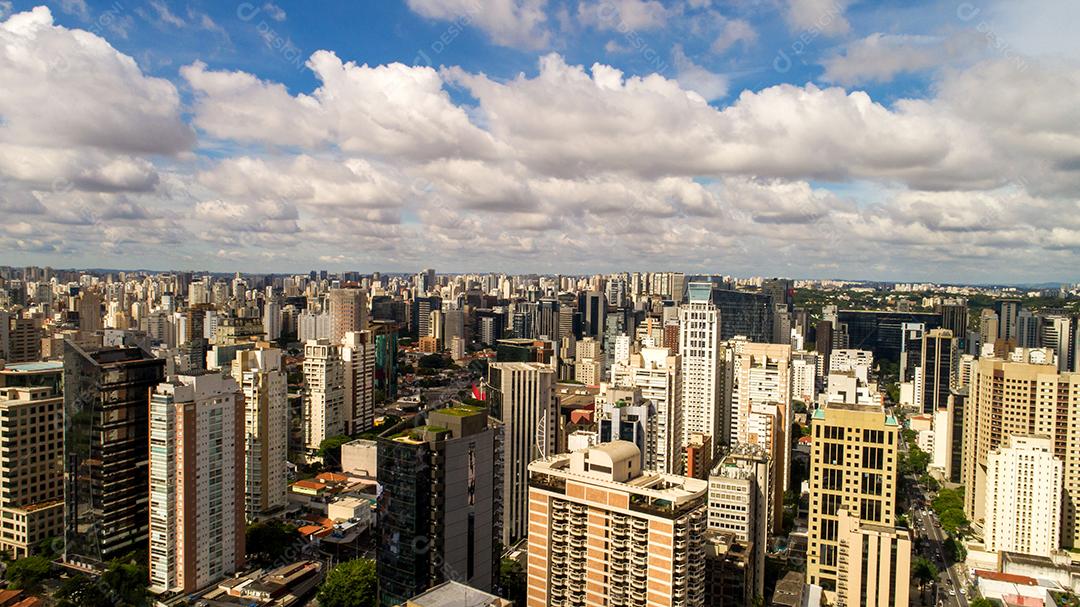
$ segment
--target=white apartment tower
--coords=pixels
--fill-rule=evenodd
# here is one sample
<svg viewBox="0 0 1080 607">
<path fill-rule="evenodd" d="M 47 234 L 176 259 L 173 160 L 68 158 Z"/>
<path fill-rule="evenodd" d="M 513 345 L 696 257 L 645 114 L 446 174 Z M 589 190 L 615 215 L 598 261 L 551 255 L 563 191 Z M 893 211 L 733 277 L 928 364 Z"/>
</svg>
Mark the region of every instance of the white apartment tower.
<svg viewBox="0 0 1080 607">
<path fill-rule="evenodd" d="M 310 340 L 305 345 L 305 357 L 303 365 L 305 388 L 303 403 L 304 447 L 312 451 L 317 450 L 324 439 L 345 434 L 345 382 L 344 365 L 340 357 L 339 346 L 326 340 Z"/>
<path fill-rule="evenodd" d="M 1063 462 L 1054 457 L 1052 438 L 1044 436 L 1011 435 L 1005 445 L 988 454 L 986 480 L 986 511 L 984 534 L 986 549 L 992 552 L 1005 551 L 1049 557 L 1051 552 L 1058 550 L 1063 486 Z"/>
<path fill-rule="evenodd" d="M 248 520 L 256 520 L 259 516 L 278 512 L 287 505 L 287 463 L 289 415 L 288 408 L 287 379 L 282 360 L 282 351 L 260 342 L 255 349 L 238 352 L 232 366 L 232 375 L 239 385 L 244 396 L 245 500 Z"/>
<path fill-rule="evenodd" d="M 639 353 L 631 354 L 628 365 L 616 365 L 612 371 L 613 385 L 617 387 L 631 387 L 640 389 L 642 400 L 652 401 L 656 407 L 657 426 L 656 457 L 658 470 L 670 474 L 683 474 L 683 456 L 685 444 L 683 439 L 681 363 L 679 355 L 670 355 L 666 347 L 645 347 Z"/>
<path fill-rule="evenodd" d="M 536 459 L 553 456 L 556 451 L 557 405 L 554 395 L 555 370 L 544 363 L 499 362 L 490 364 L 486 395 L 503 426 L 503 518 L 501 543 L 507 547 L 528 535 L 528 464 Z"/>
<path fill-rule="evenodd" d="M 691 283 L 689 291 L 689 302 L 679 308 L 680 331 L 679 336 L 679 353 L 682 358 L 683 444 L 688 444 L 690 432 L 708 433 L 713 439 L 714 450 L 720 444 L 728 444 L 729 440 L 727 412 L 721 407 L 721 383 L 720 368 L 721 340 L 719 311 L 711 301 L 711 286 L 707 283 Z"/>
<path fill-rule="evenodd" d="M 177 376 L 156 386 L 150 397 L 150 582 L 153 590 L 188 593 L 216 582 L 243 568 L 245 556 L 244 457 L 242 392 L 234 379 L 216 374 Z"/>
</svg>

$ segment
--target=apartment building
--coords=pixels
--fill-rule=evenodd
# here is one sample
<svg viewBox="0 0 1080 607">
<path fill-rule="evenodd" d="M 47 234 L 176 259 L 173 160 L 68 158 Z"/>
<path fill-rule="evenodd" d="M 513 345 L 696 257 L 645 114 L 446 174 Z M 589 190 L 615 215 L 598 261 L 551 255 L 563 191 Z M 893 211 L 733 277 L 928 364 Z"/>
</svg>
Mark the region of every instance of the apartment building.
<svg viewBox="0 0 1080 607">
<path fill-rule="evenodd" d="M 527 606 L 532 607 L 583 607 L 587 605 L 703 607 L 705 599 L 704 568 L 708 481 L 641 470 L 641 454 L 633 442 L 617 441 L 537 461 L 529 465 L 529 529 L 527 579 Z"/>
</svg>

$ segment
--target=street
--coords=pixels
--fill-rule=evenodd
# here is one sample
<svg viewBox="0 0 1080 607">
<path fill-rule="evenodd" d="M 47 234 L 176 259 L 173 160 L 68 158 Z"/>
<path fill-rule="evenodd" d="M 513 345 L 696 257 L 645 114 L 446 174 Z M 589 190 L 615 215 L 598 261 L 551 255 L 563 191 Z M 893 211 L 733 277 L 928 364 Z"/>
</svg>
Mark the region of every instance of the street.
<svg viewBox="0 0 1080 607">
<path fill-rule="evenodd" d="M 921 509 L 913 508 L 912 513 L 913 530 L 917 537 L 925 538 L 924 549 L 922 555 L 934 562 L 938 567 L 939 571 L 938 590 L 938 605 L 949 606 L 968 607 L 968 597 L 960 592 L 961 589 L 966 589 L 967 585 L 962 573 L 957 573 L 960 565 L 948 563 L 945 553 L 945 541 L 947 537 L 941 528 L 934 513 L 928 510 L 926 516 Z"/>
</svg>

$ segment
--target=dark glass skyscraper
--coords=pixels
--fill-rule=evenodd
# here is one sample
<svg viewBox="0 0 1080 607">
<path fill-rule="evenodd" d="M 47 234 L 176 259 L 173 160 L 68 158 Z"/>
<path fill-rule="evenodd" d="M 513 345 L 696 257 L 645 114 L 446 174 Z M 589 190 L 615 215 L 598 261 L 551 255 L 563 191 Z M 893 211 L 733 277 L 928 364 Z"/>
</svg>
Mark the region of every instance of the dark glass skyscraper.
<svg viewBox="0 0 1080 607">
<path fill-rule="evenodd" d="M 70 342 L 64 342 L 64 444 L 66 492 L 65 561 L 98 570 L 114 559 L 141 552 L 141 561 L 145 563 L 149 539 L 149 397 L 152 390 L 163 378 L 165 361 L 151 356 L 139 348 L 111 348 L 88 351 Z"/>
<path fill-rule="evenodd" d="M 498 422 L 490 421 L 484 408 L 460 405 L 429 413 L 427 426 L 391 429 L 378 440 L 378 480 L 382 489 L 379 500 L 381 542 L 377 556 L 381 606 L 397 605 L 439 583 L 452 579 L 484 591 L 491 591 L 496 583 L 500 561 L 499 538 L 501 531 L 501 483 L 502 428 Z"/>
<path fill-rule="evenodd" d="M 926 331 L 941 327 L 941 315 L 936 313 L 864 310 L 840 310 L 838 314 L 838 323 L 841 329 L 847 330 L 848 348 L 873 351 L 875 363 L 888 361 L 899 365 L 902 346 L 902 325 L 906 323 L 922 323 Z"/>
</svg>

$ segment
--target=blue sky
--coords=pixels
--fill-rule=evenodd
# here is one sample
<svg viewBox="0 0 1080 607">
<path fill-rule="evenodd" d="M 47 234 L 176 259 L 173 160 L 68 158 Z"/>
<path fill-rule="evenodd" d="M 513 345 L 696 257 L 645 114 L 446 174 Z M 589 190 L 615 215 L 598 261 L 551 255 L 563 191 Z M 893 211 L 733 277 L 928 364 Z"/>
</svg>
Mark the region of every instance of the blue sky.
<svg viewBox="0 0 1080 607">
<path fill-rule="evenodd" d="M 364 2 L 57 1 L 1 0 L 0 77 L 12 85 L 0 98 L 0 233 L 0 263 L 267 271 L 412 269 L 579 272 L 663 268 L 738 274 L 983 282 L 1077 280 L 1075 254 L 1080 245 L 1078 71 L 1080 45 L 1068 31 L 1080 9 L 1066 1 L 653 0 L 420 0 Z"/>
</svg>

